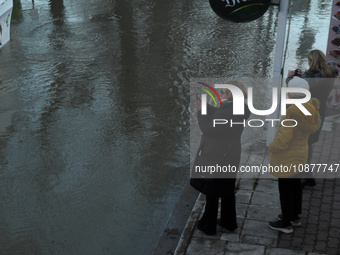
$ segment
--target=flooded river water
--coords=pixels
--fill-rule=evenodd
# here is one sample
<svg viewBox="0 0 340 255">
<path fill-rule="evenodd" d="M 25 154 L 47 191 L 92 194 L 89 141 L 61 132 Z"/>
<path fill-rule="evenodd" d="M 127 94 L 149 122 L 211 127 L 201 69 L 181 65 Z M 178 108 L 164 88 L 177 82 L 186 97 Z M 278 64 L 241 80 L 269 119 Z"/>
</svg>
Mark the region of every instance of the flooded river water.
<svg viewBox="0 0 340 255">
<path fill-rule="evenodd" d="M 140 1 L 93 0 L 85 1 L 64 0 L 37 1 L 22 0 L 23 20 L 11 26 L 11 41 L 0 50 L 0 254 L 151 254 L 171 212 L 188 179 L 189 171 L 189 80 L 196 77 L 271 77 L 275 44 L 278 7 L 271 7 L 263 17 L 253 22 L 242 24 L 229 23 L 219 18 L 212 12 L 208 1 L 181 0 L 165 1 L 144 0 Z M 306 67 L 306 53 L 313 48 L 326 49 L 331 1 L 315 0 L 299 0 L 293 7 L 291 42 L 288 53 L 287 68 Z M 259 136 L 246 131 L 244 141 L 249 141 Z"/>
</svg>

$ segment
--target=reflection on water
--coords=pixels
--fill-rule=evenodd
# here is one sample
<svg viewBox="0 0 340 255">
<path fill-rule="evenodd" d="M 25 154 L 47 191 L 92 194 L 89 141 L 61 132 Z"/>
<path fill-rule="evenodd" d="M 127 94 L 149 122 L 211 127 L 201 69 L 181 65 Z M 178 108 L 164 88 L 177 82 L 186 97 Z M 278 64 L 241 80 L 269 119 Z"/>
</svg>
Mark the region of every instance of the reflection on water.
<svg viewBox="0 0 340 255">
<path fill-rule="evenodd" d="M 0 216 L 0 247 L 4 253 L 61 254 L 150 254 L 188 178 L 189 150 L 189 79 L 199 77 L 251 77 L 258 78 L 271 76 L 277 17 L 277 7 L 271 7 L 264 17 L 251 23 L 233 24 L 218 18 L 211 10 L 208 1 L 128 1 L 96 0 L 79 3 L 59 0 L 35 1 L 33 6 L 31 1 L 22 1 L 24 18 L 22 23 L 12 26 L 12 41 L 0 51 L 0 176 L 1 181 L 0 192 L 1 205 Z M 330 5 L 327 1 L 305 0 L 294 6 L 291 41 L 287 66 L 304 65 L 306 52 L 315 47 L 325 50 L 326 39 L 321 28 L 328 28 Z M 243 139 L 248 141 L 262 135 L 248 130 Z M 259 85 L 260 97 L 267 93 L 267 87 Z"/>
</svg>

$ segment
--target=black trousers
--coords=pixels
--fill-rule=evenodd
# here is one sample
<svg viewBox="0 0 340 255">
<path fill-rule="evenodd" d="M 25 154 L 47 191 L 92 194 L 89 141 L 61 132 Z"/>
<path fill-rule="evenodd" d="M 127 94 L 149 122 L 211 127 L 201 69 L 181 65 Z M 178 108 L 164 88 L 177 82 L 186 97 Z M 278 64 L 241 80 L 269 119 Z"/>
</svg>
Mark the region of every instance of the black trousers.
<svg viewBox="0 0 340 255">
<path fill-rule="evenodd" d="M 290 225 L 290 221 L 293 221 L 299 219 L 299 214 L 301 214 L 302 206 L 302 189 L 301 182 L 300 178 L 278 178 L 278 184 L 280 196 L 280 200 L 282 213 L 283 223 L 286 225 Z"/>
<path fill-rule="evenodd" d="M 207 231 L 212 232 L 216 232 L 218 212 L 219 197 L 213 196 L 208 196 L 207 194 L 206 199 L 205 210 L 203 215 L 199 222 L 200 227 Z M 236 203 L 235 194 L 226 195 L 221 197 L 221 225 L 229 230 L 233 230 L 237 228 L 236 213 Z"/>
<path fill-rule="evenodd" d="M 311 161 L 313 153 L 313 144 L 309 139 L 308 141 L 308 155 L 307 162 L 305 163 L 310 164 L 311 162 Z M 314 179 L 313 174 L 312 172 L 305 172 L 303 176 L 303 178 L 308 179 Z"/>
<path fill-rule="evenodd" d="M 314 144 L 309 138 L 308 143 L 308 155 L 307 164 L 310 164 L 311 162 L 312 157 L 313 153 L 313 144 Z"/>
</svg>

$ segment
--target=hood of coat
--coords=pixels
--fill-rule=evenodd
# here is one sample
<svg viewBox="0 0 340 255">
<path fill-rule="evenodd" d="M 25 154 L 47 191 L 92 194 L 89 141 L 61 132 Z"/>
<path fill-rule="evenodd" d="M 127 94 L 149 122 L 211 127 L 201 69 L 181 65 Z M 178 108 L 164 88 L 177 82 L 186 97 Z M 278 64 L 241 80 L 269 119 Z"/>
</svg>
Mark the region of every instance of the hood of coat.
<svg viewBox="0 0 340 255">
<path fill-rule="evenodd" d="M 295 105 L 292 105 L 288 107 L 287 112 L 287 116 L 289 116 L 289 118 L 295 119 L 298 123 L 296 127 L 300 129 L 302 131 L 310 134 L 313 133 L 319 129 L 321 123 L 319 111 L 319 102 L 316 98 L 312 98 L 312 99 L 302 105 L 313 115 L 304 115 L 300 109 Z"/>
</svg>

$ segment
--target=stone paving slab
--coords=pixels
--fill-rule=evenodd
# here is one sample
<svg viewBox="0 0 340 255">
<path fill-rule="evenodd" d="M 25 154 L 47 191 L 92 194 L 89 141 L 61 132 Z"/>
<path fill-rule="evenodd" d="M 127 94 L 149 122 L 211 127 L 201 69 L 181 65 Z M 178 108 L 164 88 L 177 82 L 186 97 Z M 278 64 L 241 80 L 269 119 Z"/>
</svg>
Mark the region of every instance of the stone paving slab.
<svg viewBox="0 0 340 255">
<path fill-rule="evenodd" d="M 278 183 L 277 178 L 273 179 L 259 179 L 257 183 L 257 185 L 255 191 L 262 192 L 274 193 L 278 193 Z"/>
<path fill-rule="evenodd" d="M 235 196 L 236 196 L 237 203 L 244 204 L 249 204 L 252 198 L 253 192 L 254 191 L 246 190 L 239 190 L 237 191 Z"/>
<path fill-rule="evenodd" d="M 220 240 L 216 239 L 206 239 L 193 237 L 186 253 L 188 255 L 208 255 L 206 254 L 213 255 L 219 255 L 224 254 L 225 250 L 226 242 L 221 242 Z"/>
<path fill-rule="evenodd" d="M 265 254 L 268 255 L 304 255 L 307 254 L 303 251 L 292 250 L 286 249 L 278 248 L 268 247 Z"/>
<path fill-rule="evenodd" d="M 247 214 L 248 208 L 248 204 L 246 204 L 236 203 L 236 211 L 237 217 L 245 218 Z"/>
<path fill-rule="evenodd" d="M 238 189 L 236 194 L 243 190 L 244 191 L 251 191 L 251 193 L 254 189 L 254 186 L 257 182 L 257 178 L 254 179 L 250 178 L 241 178 L 237 183 L 236 188 Z"/>
<path fill-rule="evenodd" d="M 247 213 L 247 218 L 249 219 L 261 221 L 267 221 L 265 222 L 277 220 L 276 216 L 282 213 L 280 207 L 270 206 L 269 206 L 249 205 Z M 265 218 L 263 217 L 266 216 Z"/>
<path fill-rule="evenodd" d="M 261 255 L 265 254 L 265 246 L 261 245 L 256 245 L 240 243 L 228 243 L 226 247 L 226 250 L 225 255 L 233 254 L 244 255 Z"/>
<path fill-rule="evenodd" d="M 277 190 L 275 193 L 266 193 L 262 191 L 261 192 L 257 191 L 255 191 L 252 198 L 251 203 L 251 204 L 255 205 L 264 206 L 275 207 L 279 207 L 280 205 L 279 198 L 279 194 Z"/>
<path fill-rule="evenodd" d="M 240 233 L 223 233 L 220 238 L 220 240 L 222 240 L 232 242 L 240 242 Z M 239 226 L 243 226 L 241 225 L 239 224 Z"/>
<path fill-rule="evenodd" d="M 277 231 L 275 231 L 269 228 L 268 225 L 268 221 L 260 221 L 256 220 L 246 219 L 243 227 L 242 234 L 243 235 L 255 236 L 269 238 L 276 238 L 277 234 Z"/>
<path fill-rule="evenodd" d="M 274 236 L 270 238 L 255 236 L 246 235 L 242 235 L 240 241 L 241 243 L 254 244 L 258 245 L 271 246 L 276 247 L 278 239 L 277 236 L 275 238 Z"/>
</svg>

